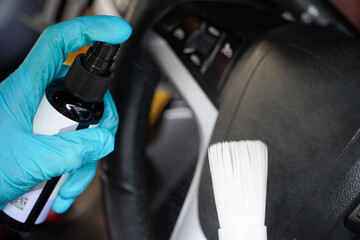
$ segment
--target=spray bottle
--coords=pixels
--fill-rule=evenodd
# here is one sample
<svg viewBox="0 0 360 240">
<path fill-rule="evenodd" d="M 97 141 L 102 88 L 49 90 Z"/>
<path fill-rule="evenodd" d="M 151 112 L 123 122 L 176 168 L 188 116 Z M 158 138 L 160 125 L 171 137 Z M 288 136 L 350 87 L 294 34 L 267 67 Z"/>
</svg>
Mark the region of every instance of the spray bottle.
<svg viewBox="0 0 360 240">
<path fill-rule="evenodd" d="M 112 45 L 102 42 L 95 42 L 93 46 L 84 54 L 78 55 L 64 78 L 53 80 L 47 87 L 33 120 L 33 134 L 52 135 L 63 132 L 79 130 L 86 128 L 97 127 L 104 113 L 104 107 L 103 98 L 111 83 L 114 77 L 111 68 L 114 62 L 115 56 L 120 45 Z M 0 221 L 8 227 L 16 231 L 25 232 L 31 231 L 33 227 L 45 221 L 48 215 L 52 205 L 62 185 L 68 177 L 68 173 L 64 175 L 52 178 L 51 180 L 41 182 L 32 188 L 26 193 L 6 205 L 0 213 Z"/>
</svg>

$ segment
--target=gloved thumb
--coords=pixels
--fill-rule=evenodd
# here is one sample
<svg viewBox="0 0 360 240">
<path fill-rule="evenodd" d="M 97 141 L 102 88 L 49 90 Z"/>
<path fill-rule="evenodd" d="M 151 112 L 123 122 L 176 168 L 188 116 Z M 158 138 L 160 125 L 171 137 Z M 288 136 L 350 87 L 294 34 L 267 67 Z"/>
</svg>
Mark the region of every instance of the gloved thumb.
<svg viewBox="0 0 360 240">
<path fill-rule="evenodd" d="M 44 154 L 49 158 L 39 157 L 37 160 L 37 164 L 43 169 L 43 173 L 47 179 L 42 180 L 47 180 L 53 177 L 61 175 L 65 173 L 71 173 L 83 166 L 94 162 L 112 152 L 114 148 L 114 135 L 108 128 L 97 127 L 99 128 L 91 128 L 57 134 L 52 136 L 36 135 L 37 138 L 42 146 L 40 149 L 44 149 Z"/>
</svg>

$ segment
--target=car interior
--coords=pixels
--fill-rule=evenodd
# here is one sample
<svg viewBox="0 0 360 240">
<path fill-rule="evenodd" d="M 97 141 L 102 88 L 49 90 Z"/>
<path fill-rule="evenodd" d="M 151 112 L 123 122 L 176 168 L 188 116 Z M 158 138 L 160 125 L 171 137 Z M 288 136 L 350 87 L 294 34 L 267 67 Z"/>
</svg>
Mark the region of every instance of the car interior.
<svg viewBox="0 0 360 240">
<path fill-rule="evenodd" d="M 260 140 L 268 145 L 269 161 L 265 222 L 269 239 L 358 239 L 360 232 L 360 97 L 360 2 L 353 0 L 95 0 L 0 0 L 0 80 L 5 79 L 23 60 L 43 30 L 49 25 L 83 15 L 116 15 L 128 20 L 133 29 L 132 37 L 121 47 L 116 59 L 115 80 L 110 89 L 119 113 L 119 122 L 114 152 L 100 161 L 97 174 L 92 184 L 76 201 L 70 210 L 62 216 L 52 213 L 45 224 L 32 233 L 21 234 L 0 228 L 0 239 L 65 239 L 188 240 L 217 240 L 219 225 L 212 186 L 207 151 L 210 144 L 223 141 Z"/>
</svg>

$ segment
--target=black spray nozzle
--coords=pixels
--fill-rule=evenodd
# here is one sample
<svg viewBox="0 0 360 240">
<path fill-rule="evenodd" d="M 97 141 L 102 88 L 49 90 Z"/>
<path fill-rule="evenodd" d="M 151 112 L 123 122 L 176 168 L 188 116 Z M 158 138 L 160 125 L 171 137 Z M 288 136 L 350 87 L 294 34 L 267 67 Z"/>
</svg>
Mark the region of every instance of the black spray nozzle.
<svg viewBox="0 0 360 240">
<path fill-rule="evenodd" d="M 120 46 L 119 44 L 117 45 L 113 45 L 103 42 L 94 42 L 93 46 L 90 47 L 90 48 L 85 55 L 83 60 L 85 64 L 89 71 L 96 73 L 94 74 L 106 75 L 110 74 L 110 70 L 115 59 L 116 54 Z"/>
<path fill-rule="evenodd" d="M 105 61 L 114 61 L 115 56 L 120 46 L 119 44 L 115 45 L 113 45 L 103 42 L 95 42 L 91 48 L 90 49 L 90 50 L 93 54 L 99 58 L 104 60 Z"/>
<path fill-rule="evenodd" d="M 86 54 L 77 56 L 73 64 L 64 79 L 65 86 L 70 93 L 83 100 L 89 102 L 98 102 L 102 100 L 114 77 L 111 68 L 115 60 L 115 57 L 120 45 L 113 45 L 103 42 L 94 42 L 93 46 L 89 48 Z"/>
</svg>

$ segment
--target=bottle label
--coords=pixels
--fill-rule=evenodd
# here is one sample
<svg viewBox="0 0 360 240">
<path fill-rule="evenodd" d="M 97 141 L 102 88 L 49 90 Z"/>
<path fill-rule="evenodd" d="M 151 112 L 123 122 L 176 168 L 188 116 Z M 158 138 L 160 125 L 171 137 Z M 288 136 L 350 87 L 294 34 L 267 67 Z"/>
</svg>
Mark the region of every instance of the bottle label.
<svg viewBox="0 0 360 240">
<path fill-rule="evenodd" d="M 31 214 L 39 217 L 36 218 L 35 224 L 39 224 L 45 221 L 48 215 L 52 205 L 63 183 L 67 180 L 68 174 L 63 174 L 60 178 L 43 208 L 39 209 L 35 209 L 34 207 L 42 193 L 48 181 L 43 181 L 32 188 L 26 193 L 7 204 L 2 210 L 7 215 L 20 222 L 25 223 Z M 58 133 L 77 130 L 79 123 L 64 116 L 52 107 L 44 94 L 33 120 L 33 134 L 49 135 L 53 135 Z M 97 125 L 91 125 L 88 127 L 97 127 Z"/>
<path fill-rule="evenodd" d="M 45 95 L 44 95 L 41 101 L 33 120 L 33 133 L 43 135 L 52 135 L 63 132 L 74 131 L 78 128 L 79 123 L 73 120 L 66 117 L 60 113 L 50 104 Z"/>
</svg>

